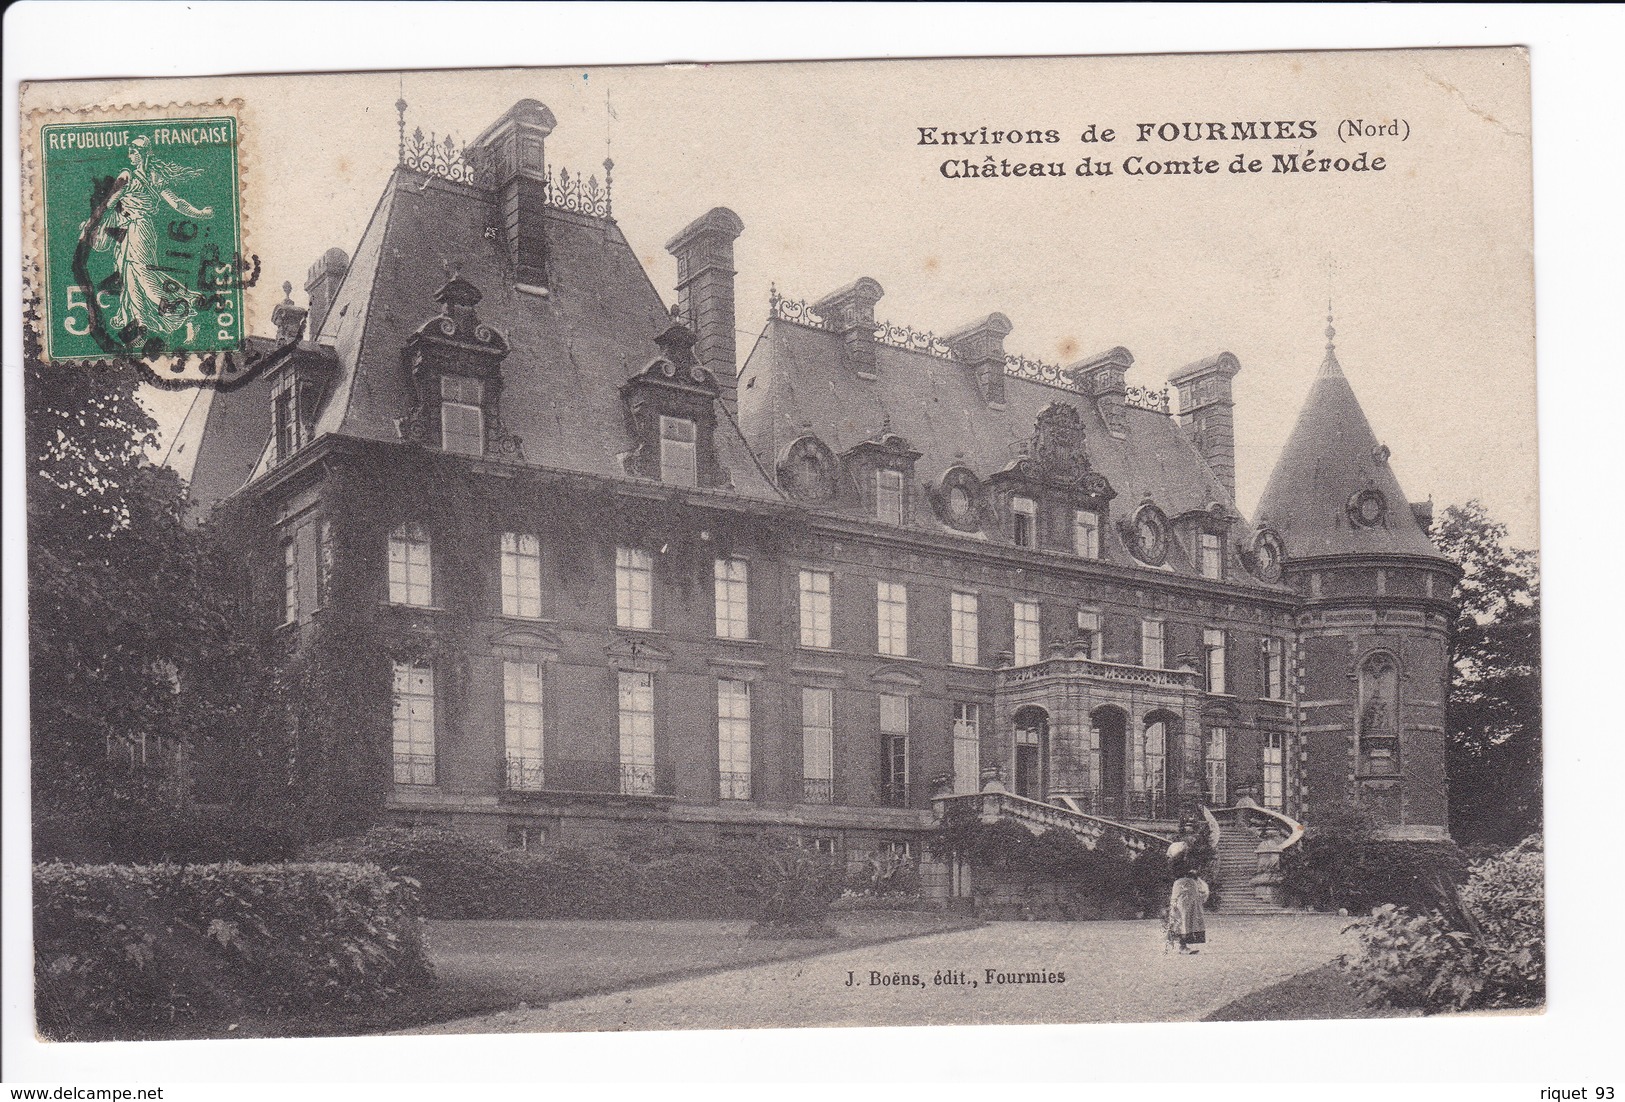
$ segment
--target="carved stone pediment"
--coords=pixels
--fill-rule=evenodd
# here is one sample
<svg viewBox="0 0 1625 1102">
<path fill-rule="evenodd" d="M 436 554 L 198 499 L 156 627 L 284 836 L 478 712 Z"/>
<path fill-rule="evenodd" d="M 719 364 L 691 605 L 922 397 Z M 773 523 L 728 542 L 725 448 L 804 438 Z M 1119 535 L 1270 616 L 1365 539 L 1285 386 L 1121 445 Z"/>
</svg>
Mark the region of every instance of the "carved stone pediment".
<svg viewBox="0 0 1625 1102">
<path fill-rule="evenodd" d="M 904 667 L 889 664 L 877 667 L 871 672 L 870 680 L 877 684 L 905 689 L 919 689 L 922 684 L 921 679 L 912 672 Z"/>
<path fill-rule="evenodd" d="M 1091 468 L 1080 414 L 1074 406 L 1063 402 L 1052 402 L 1038 414 L 1031 455 L 1039 476 L 1048 481 L 1075 483 Z"/>
<path fill-rule="evenodd" d="M 501 629 L 494 633 L 491 639 L 492 652 L 499 657 L 522 661 L 556 657 L 562 645 L 557 635 L 544 629 L 530 627 Z"/>
</svg>

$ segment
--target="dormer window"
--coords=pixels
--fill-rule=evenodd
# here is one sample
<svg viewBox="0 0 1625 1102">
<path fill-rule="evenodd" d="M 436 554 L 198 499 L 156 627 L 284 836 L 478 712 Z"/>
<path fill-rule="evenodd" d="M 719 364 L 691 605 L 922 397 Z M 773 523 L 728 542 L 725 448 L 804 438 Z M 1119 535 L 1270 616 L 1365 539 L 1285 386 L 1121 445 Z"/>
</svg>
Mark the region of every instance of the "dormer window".
<svg viewBox="0 0 1625 1102">
<path fill-rule="evenodd" d="M 886 524 L 899 525 L 903 523 L 903 502 L 904 484 L 902 472 L 894 469 L 884 468 L 875 472 L 876 486 L 875 502 L 877 518 Z"/>
<path fill-rule="evenodd" d="M 1200 572 L 1203 577 L 1220 580 L 1224 575 L 1221 535 L 1204 531 L 1200 536 Z"/>
<path fill-rule="evenodd" d="M 299 428 L 296 415 L 294 390 L 290 380 L 289 384 L 280 388 L 273 399 L 273 408 L 277 459 L 282 460 L 292 455 L 299 445 Z"/>
<path fill-rule="evenodd" d="M 1076 555 L 1085 559 L 1098 559 L 1100 555 L 1100 513 L 1089 509 L 1079 509 L 1074 511 L 1074 550 Z"/>
<path fill-rule="evenodd" d="M 479 457 L 484 455 L 484 385 L 482 380 L 453 375 L 441 375 L 440 380 L 442 449 L 447 452 Z"/>
<path fill-rule="evenodd" d="M 1014 546 L 1031 549 L 1036 546 L 1038 525 L 1037 506 L 1034 499 L 1018 496 L 1011 499 L 1013 527 L 1012 535 Z"/>
<path fill-rule="evenodd" d="M 665 483 L 686 487 L 697 486 L 697 437 L 695 425 L 692 420 L 661 415 L 659 419 L 660 443 L 660 480 Z"/>
</svg>

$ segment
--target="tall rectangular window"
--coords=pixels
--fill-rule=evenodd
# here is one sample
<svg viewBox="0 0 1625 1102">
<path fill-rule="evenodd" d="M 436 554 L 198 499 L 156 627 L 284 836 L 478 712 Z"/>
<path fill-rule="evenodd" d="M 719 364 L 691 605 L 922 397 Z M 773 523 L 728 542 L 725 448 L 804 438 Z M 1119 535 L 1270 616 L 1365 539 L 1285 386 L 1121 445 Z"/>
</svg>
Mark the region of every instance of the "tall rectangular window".
<svg viewBox="0 0 1625 1102">
<path fill-rule="evenodd" d="M 544 788 L 543 747 L 543 716 L 541 671 L 539 663 L 506 661 L 503 665 L 504 675 L 504 721 L 507 788 L 515 790 L 534 790 Z"/>
<path fill-rule="evenodd" d="M 275 448 L 275 459 L 279 462 L 288 459 L 301 445 L 301 427 L 299 422 L 294 382 L 291 375 L 285 375 L 279 383 L 273 399 L 273 413 Z"/>
<path fill-rule="evenodd" d="M 1264 736 L 1262 770 L 1262 794 L 1264 806 L 1276 810 L 1284 810 L 1284 782 L 1285 772 L 1284 749 L 1284 735 L 1280 732 L 1266 732 Z"/>
<path fill-rule="evenodd" d="M 322 519 L 318 526 L 318 555 L 316 585 L 316 608 L 325 608 L 331 598 L 331 589 L 334 559 L 333 535 L 332 524 L 328 519 Z"/>
<path fill-rule="evenodd" d="M 1210 806 L 1221 807 L 1227 805 L 1227 741 L 1228 731 L 1223 728 L 1210 728 L 1207 732 L 1205 759 L 1207 786 L 1207 799 Z"/>
<path fill-rule="evenodd" d="M 391 603 L 425 607 L 433 604 L 431 548 L 430 538 L 421 526 L 414 523 L 405 523 L 394 529 L 389 536 L 389 594 Z"/>
<path fill-rule="evenodd" d="M 719 796 L 723 799 L 747 800 L 751 798 L 751 727 L 749 683 L 741 680 L 719 679 L 717 683 L 718 732 L 719 742 Z"/>
<path fill-rule="evenodd" d="M 1011 499 L 1013 527 L 1012 536 L 1015 546 L 1026 548 L 1036 547 L 1037 538 L 1037 509 L 1036 502 L 1030 498 L 1018 496 Z"/>
<path fill-rule="evenodd" d="M 441 411 L 442 449 L 447 452 L 481 457 L 484 453 L 483 382 L 478 379 L 443 374 L 440 378 L 441 388 Z"/>
<path fill-rule="evenodd" d="M 616 621 L 619 628 L 646 630 L 652 629 L 652 555 L 645 550 L 622 547 L 616 551 Z"/>
<path fill-rule="evenodd" d="M 877 585 L 877 615 L 878 635 L 877 646 L 880 654 L 895 656 L 908 656 L 907 589 L 904 584 L 879 581 Z"/>
<path fill-rule="evenodd" d="M 436 783 L 435 708 L 434 671 L 428 663 L 409 663 L 396 661 L 393 666 L 393 776 L 396 784 L 431 785 Z"/>
<path fill-rule="evenodd" d="M 1224 573 L 1221 536 L 1211 533 L 1202 533 L 1200 537 L 1200 569 L 1202 576 L 1215 579 L 1222 578 Z"/>
<path fill-rule="evenodd" d="M 907 697 L 882 693 L 879 698 L 883 759 L 883 793 L 886 803 L 896 806 L 909 806 L 909 714 Z"/>
<path fill-rule="evenodd" d="M 685 487 L 697 486 L 697 450 L 695 425 L 691 420 L 661 415 L 659 419 L 660 435 L 660 478 L 662 482 Z"/>
<path fill-rule="evenodd" d="M 1074 550 L 1079 557 L 1087 559 L 1098 559 L 1100 554 L 1100 514 L 1093 510 L 1080 510 L 1074 511 Z"/>
<path fill-rule="evenodd" d="M 1203 632 L 1204 649 L 1206 657 L 1206 670 L 1207 692 L 1219 694 L 1227 693 L 1226 660 L 1226 634 L 1223 629 L 1207 628 Z"/>
<path fill-rule="evenodd" d="M 803 570 L 799 574 L 799 616 L 800 646 L 827 648 L 832 646 L 831 621 L 831 576 L 828 572 Z"/>
<path fill-rule="evenodd" d="M 1099 661 L 1103 659 L 1103 634 L 1101 614 L 1098 610 L 1080 608 L 1077 612 L 1077 624 L 1078 638 L 1086 644 L 1088 658 Z"/>
<path fill-rule="evenodd" d="M 1141 619 L 1141 666 L 1148 668 L 1164 668 L 1164 621 L 1151 619 Z"/>
<path fill-rule="evenodd" d="M 501 564 L 502 610 L 505 616 L 525 618 L 539 618 L 541 614 L 541 554 L 538 536 L 527 534 L 504 532 L 501 541 Z"/>
<path fill-rule="evenodd" d="M 620 792 L 626 795 L 649 795 L 655 792 L 654 773 L 655 760 L 653 675 L 647 672 L 621 671 L 618 675 L 618 708 Z"/>
<path fill-rule="evenodd" d="M 974 594 L 955 592 L 951 594 L 951 663 L 958 665 L 973 666 L 979 664 L 978 596 Z"/>
<path fill-rule="evenodd" d="M 715 629 L 719 638 L 749 639 L 748 590 L 748 562 L 741 558 L 715 559 L 714 566 L 715 613 Z"/>
<path fill-rule="evenodd" d="M 903 522 L 903 501 L 904 481 L 902 472 L 892 469 L 880 469 L 875 472 L 875 485 L 876 517 L 884 523 L 899 525 Z"/>
<path fill-rule="evenodd" d="M 979 704 L 967 702 L 955 702 L 953 706 L 953 760 L 954 766 L 953 791 L 957 794 L 976 793 L 980 787 Z"/>
<path fill-rule="evenodd" d="M 1265 697 L 1272 699 L 1283 699 L 1286 695 L 1286 683 L 1285 644 L 1281 638 L 1265 636 L 1261 641 L 1262 678 Z"/>
<path fill-rule="evenodd" d="M 1019 666 L 1031 665 L 1040 661 L 1042 657 L 1041 632 L 1041 612 L 1039 603 L 1028 601 L 1014 601 L 1013 608 L 1014 665 Z"/>
<path fill-rule="evenodd" d="M 299 588 L 297 542 L 295 538 L 291 536 L 282 542 L 283 560 L 283 581 L 282 622 L 287 623 L 297 622 L 299 615 Z"/>
<path fill-rule="evenodd" d="M 825 688 L 802 688 L 803 801 L 810 803 L 833 803 L 833 690 Z"/>
</svg>

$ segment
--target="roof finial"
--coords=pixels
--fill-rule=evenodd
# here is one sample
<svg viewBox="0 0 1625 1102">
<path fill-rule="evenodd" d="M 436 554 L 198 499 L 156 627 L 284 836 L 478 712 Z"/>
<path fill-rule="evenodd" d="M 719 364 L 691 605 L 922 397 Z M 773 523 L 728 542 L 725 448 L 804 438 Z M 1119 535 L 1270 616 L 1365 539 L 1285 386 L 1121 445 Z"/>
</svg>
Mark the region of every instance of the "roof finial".
<svg viewBox="0 0 1625 1102">
<path fill-rule="evenodd" d="M 1325 354 L 1320 371 L 1320 376 L 1336 376 L 1341 375 L 1341 366 L 1337 359 L 1335 349 L 1335 339 L 1336 332 L 1333 320 L 1333 312 L 1332 303 L 1329 298 L 1327 310 L 1327 322 L 1325 330 L 1326 341 Z"/>
<path fill-rule="evenodd" d="M 406 160 L 404 135 L 405 121 L 405 113 L 408 105 L 404 98 L 404 76 L 398 76 L 398 98 L 394 106 L 398 116 L 398 164 L 404 164 Z"/>
</svg>

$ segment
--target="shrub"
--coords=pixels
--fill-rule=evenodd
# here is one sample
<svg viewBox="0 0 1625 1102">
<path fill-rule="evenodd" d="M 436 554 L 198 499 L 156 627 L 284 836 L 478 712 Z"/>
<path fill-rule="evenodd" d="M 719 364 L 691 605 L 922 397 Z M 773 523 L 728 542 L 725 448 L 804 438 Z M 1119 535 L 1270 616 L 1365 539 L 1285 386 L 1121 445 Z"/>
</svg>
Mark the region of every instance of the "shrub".
<svg viewBox="0 0 1625 1102">
<path fill-rule="evenodd" d="M 85 866 L 50 863 L 33 867 L 36 1006 L 41 1031 L 64 1040 L 96 1024 L 223 1020 L 243 1009 L 280 1014 L 323 1007 L 369 1007 L 423 987 L 432 976 L 421 939 L 415 888 L 372 867 L 344 864 Z"/>
<path fill-rule="evenodd" d="M 420 882 L 426 916 L 434 918 L 750 918 L 753 907 L 744 890 L 747 859 L 718 850 L 696 853 L 667 848 L 667 855 L 637 862 L 612 849 L 557 849 L 540 852 L 503 849 L 481 839 L 446 829 L 376 828 L 364 834 L 335 840 L 308 852 L 315 858 L 369 862 Z"/>
<path fill-rule="evenodd" d="M 1356 925 L 1361 944 L 1357 955 L 1343 957 L 1343 965 L 1366 998 L 1375 1004 L 1420 1008 L 1431 1011 L 1536 1006 L 1545 999 L 1544 869 L 1542 839 L 1535 835 L 1502 854 L 1473 863 L 1458 899 L 1439 911 L 1417 913 L 1386 903 Z"/>
<path fill-rule="evenodd" d="M 1308 827 L 1303 840 L 1281 854 L 1282 889 L 1292 903 L 1323 909 L 1347 908 L 1351 913 L 1364 913 L 1386 902 L 1420 912 L 1451 905 L 1455 889 L 1466 877 L 1466 860 L 1461 850 L 1451 842 L 1388 841 L 1376 839 L 1372 821 L 1356 808 L 1341 808 Z"/>
<path fill-rule="evenodd" d="M 893 850 L 877 850 L 864 855 L 848 869 L 847 888 L 866 897 L 879 898 L 917 895 L 920 888 L 919 876 L 911 861 Z"/>
<path fill-rule="evenodd" d="M 847 871 L 834 858 L 786 841 L 765 838 L 761 844 L 745 855 L 745 879 L 742 890 L 752 902 L 757 925 L 754 931 L 758 936 L 790 938 L 833 937 L 836 932 L 827 922 L 832 905 L 843 891 Z"/>
</svg>

